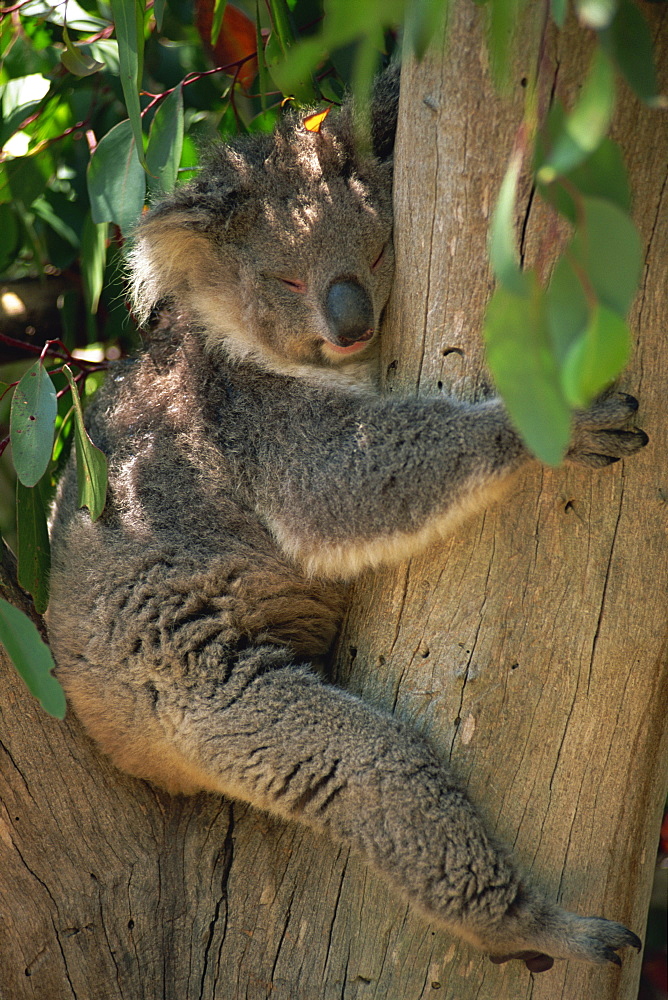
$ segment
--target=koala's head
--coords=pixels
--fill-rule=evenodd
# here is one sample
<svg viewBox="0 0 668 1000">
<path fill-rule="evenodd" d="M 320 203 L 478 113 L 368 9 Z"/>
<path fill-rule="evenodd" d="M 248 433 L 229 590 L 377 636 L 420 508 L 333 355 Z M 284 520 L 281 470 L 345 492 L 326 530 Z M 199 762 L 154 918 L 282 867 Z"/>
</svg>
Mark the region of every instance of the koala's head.
<svg viewBox="0 0 668 1000">
<path fill-rule="evenodd" d="M 143 321 L 158 302 L 172 301 L 187 318 L 204 330 L 209 351 L 222 349 L 235 356 L 254 356 L 280 364 L 340 366 L 363 356 L 374 339 L 390 290 L 394 261 L 392 242 L 391 155 L 396 109 L 396 97 L 389 118 L 375 123 L 372 153 L 357 149 L 350 106 L 327 119 L 320 133 L 307 130 L 300 115 L 288 115 L 273 134 L 248 136 L 210 150 L 198 179 L 180 188 L 146 215 L 138 230 L 130 257 L 135 308 Z"/>
</svg>

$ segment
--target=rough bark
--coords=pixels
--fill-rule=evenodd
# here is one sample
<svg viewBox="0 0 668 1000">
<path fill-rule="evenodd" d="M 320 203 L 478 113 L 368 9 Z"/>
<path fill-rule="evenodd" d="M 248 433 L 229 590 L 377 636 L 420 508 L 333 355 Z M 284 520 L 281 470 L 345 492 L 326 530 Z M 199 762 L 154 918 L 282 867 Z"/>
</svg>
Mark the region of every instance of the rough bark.
<svg viewBox="0 0 668 1000">
<path fill-rule="evenodd" d="M 436 550 L 360 587 L 341 645 L 348 683 L 370 700 L 389 705 L 424 731 L 450 760 L 500 841 L 514 846 L 517 859 L 550 894 L 568 908 L 622 920 L 643 934 L 666 783 L 666 572 L 668 568 L 665 392 L 668 267 L 667 135 L 661 115 L 643 108 L 624 88 L 613 134 L 625 150 L 634 196 L 634 214 L 646 249 L 643 282 L 630 321 L 637 338 L 636 354 L 620 385 L 641 399 L 640 420 L 653 439 L 645 455 L 600 473 L 532 467 L 515 483 L 509 495 Z M 469 5 L 455 5 L 445 59 L 435 52 L 419 66 L 405 66 L 401 99 L 411 112 L 401 116 L 396 182 L 398 280 L 384 337 L 384 368 L 388 391 L 450 391 L 475 397 L 486 384 L 479 333 L 491 282 L 485 254 L 489 215 L 522 117 L 522 81 L 540 58 L 540 101 L 544 107 L 557 84 L 560 96 L 571 102 L 590 57 L 591 41 L 573 26 L 559 39 L 549 28 L 539 51 L 540 33 L 526 23 L 508 97 L 502 101 L 490 86 L 476 11 Z M 640 959 L 626 954 L 622 972 L 565 962 L 535 979 L 517 964 L 499 969 L 444 936 L 434 938 L 431 979 L 455 998 L 636 998 Z M 528 187 L 520 200 L 518 226 L 524 258 L 546 272 L 564 236 Z M 666 71 L 666 11 L 653 19 L 660 66 Z M 376 995 L 422 997 L 417 964 L 410 989 Z"/>
<path fill-rule="evenodd" d="M 644 283 L 632 319 L 640 344 L 622 385 L 641 396 L 641 421 L 653 439 L 644 454 L 601 473 L 531 468 L 504 501 L 424 558 L 360 582 L 340 646 L 340 674 L 354 688 L 412 721 L 449 758 L 498 836 L 551 894 L 580 911 L 603 913 L 643 932 L 665 781 L 666 622 L 668 447 L 662 381 L 666 366 L 668 235 L 666 145 L 655 116 L 625 95 L 615 131 L 627 150 L 636 195 L 636 215 L 647 249 Z M 623 971 L 563 963 L 535 979 L 519 962 L 499 967 L 429 926 L 389 892 L 355 855 L 314 834 L 212 796 L 172 798 L 120 774 L 99 756 L 73 717 L 61 723 L 44 716 L 3 659 L 0 730 L 0 996 L 4 1000 L 238 1000 L 484 998 L 635 997 L 639 960 L 627 953 Z M 388 390 L 479 392 L 485 381 L 478 332 L 490 282 L 484 250 L 488 216 L 522 112 L 521 66 L 506 105 L 488 83 L 475 5 L 458 6 L 446 59 L 439 52 L 405 74 L 397 189 L 399 278 L 384 351 Z M 546 50 L 542 66 L 546 95 L 556 72 L 568 83 L 587 61 L 579 40 L 569 36 Z M 527 190 L 521 217 L 526 254 L 535 258 L 546 218 Z M 668 16 L 661 10 L 654 16 L 659 44 L 659 30 Z"/>
</svg>

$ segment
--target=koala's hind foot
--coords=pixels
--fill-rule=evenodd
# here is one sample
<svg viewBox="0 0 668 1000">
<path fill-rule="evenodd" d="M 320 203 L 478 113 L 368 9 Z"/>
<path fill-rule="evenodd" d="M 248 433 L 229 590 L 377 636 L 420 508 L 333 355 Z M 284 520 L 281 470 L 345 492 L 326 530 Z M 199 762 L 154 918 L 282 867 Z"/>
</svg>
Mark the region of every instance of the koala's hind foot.
<svg viewBox="0 0 668 1000">
<path fill-rule="evenodd" d="M 572 443 L 565 457 L 570 461 L 596 468 L 611 464 L 638 451 L 648 443 L 649 438 L 643 430 L 630 425 L 639 405 L 636 398 L 626 393 L 616 392 L 597 400 L 587 411 L 576 413 Z"/>
<path fill-rule="evenodd" d="M 629 946 L 639 950 L 643 947 L 640 939 L 623 925 L 600 917 L 584 917 L 545 902 L 521 888 L 518 896 L 496 929 L 477 936 L 477 942 L 482 949 L 488 951 L 492 962 L 500 964 L 513 959 L 522 959 L 531 972 L 542 972 L 551 968 L 555 958 L 583 960 L 599 964 L 610 962 L 619 966 L 623 963 L 616 951 Z M 502 938 L 507 941 L 508 948 L 500 948 Z"/>
</svg>

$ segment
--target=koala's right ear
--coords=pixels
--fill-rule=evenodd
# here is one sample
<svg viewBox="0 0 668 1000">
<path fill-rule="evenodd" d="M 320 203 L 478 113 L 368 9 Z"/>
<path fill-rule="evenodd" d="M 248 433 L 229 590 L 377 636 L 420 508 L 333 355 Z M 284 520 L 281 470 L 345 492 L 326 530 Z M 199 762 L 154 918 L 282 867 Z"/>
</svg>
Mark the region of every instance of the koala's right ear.
<svg viewBox="0 0 668 1000">
<path fill-rule="evenodd" d="M 375 79 L 372 92 L 371 113 L 372 148 L 375 155 L 382 160 L 388 159 L 393 155 L 397 125 L 399 101 L 400 79 L 400 63 L 394 59 Z"/>
<path fill-rule="evenodd" d="M 194 291 L 203 287 L 209 278 L 214 282 L 220 277 L 220 247 L 253 224 L 258 209 L 246 188 L 244 170 L 234 171 L 235 149 L 219 147 L 212 149 L 206 159 L 206 165 L 197 179 L 175 190 L 173 194 L 155 206 L 142 218 L 133 235 L 132 245 L 127 257 L 130 297 L 134 313 L 140 325 L 145 323 L 156 303 L 168 299 L 188 302 Z"/>
</svg>

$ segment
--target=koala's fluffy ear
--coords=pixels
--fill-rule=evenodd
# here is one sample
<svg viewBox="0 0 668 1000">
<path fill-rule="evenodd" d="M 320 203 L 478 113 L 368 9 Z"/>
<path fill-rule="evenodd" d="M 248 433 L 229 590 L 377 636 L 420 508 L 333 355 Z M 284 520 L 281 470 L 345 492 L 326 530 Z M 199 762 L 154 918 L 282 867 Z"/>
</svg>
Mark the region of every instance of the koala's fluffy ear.
<svg viewBox="0 0 668 1000">
<path fill-rule="evenodd" d="M 344 103 L 338 115 L 328 122 L 326 129 L 333 131 L 350 151 L 354 159 L 356 153 L 360 148 L 358 127 L 360 123 L 356 119 L 361 116 L 370 127 L 371 151 L 380 162 L 392 160 L 394 148 L 398 115 L 400 75 L 400 64 L 395 60 L 375 78 L 372 88 L 370 106 L 365 115 L 358 115 L 355 98 L 351 95 Z M 364 146 L 368 151 L 369 143 L 362 142 L 361 149 L 364 156 Z"/>
<path fill-rule="evenodd" d="M 232 239 L 253 224 L 258 210 L 249 182 L 254 162 L 265 156 L 269 137 L 261 136 L 246 142 L 242 153 L 231 144 L 213 146 L 205 156 L 205 162 L 199 178 L 176 189 L 174 193 L 158 204 L 142 219 L 135 232 L 128 258 L 130 294 L 134 312 L 140 324 L 145 322 L 156 303 L 167 299 L 188 302 L 194 290 L 202 287 L 209 277 L 214 282 L 221 269 L 216 247 L 222 241 Z"/>
<path fill-rule="evenodd" d="M 387 68 L 375 78 L 372 95 L 371 116 L 372 146 L 374 154 L 381 160 L 386 160 L 393 155 L 397 126 L 399 99 L 400 75 L 400 64 L 394 60 Z"/>
</svg>

